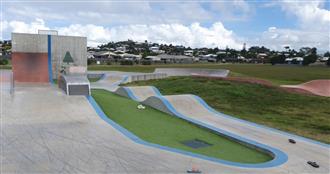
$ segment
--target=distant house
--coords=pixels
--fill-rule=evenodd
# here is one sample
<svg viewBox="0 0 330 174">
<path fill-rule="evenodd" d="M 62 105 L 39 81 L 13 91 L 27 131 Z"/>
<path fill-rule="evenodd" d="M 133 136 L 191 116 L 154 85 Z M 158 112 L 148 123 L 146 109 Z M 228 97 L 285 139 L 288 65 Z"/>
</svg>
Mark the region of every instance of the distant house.
<svg viewBox="0 0 330 174">
<path fill-rule="evenodd" d="M 116 51 L 119 52 L 125 53 L 126 51 L 126 47 L 124 46 L 119 46 L 121 47 L 116 47 Z"/>
<path fill-rule="evenodd" d="M 257 55 L 257 59 L 264 59 L 268 57 L 269 56 L 265 53 L 258 53 Z"/>
<path fill-rule="evenodd" d="M 143 57 L 141 55 L 129 54 L 125 53 L 125 54 L 120 55 L 123 61 L 124 60 L 131 60 L 132 61 L 139 60 Z"/>
<path fill-rule="evenodd" d="M 150 61 L 156 62 L 160 62 L 161 61 L 161 57 L 157 56 L 148 56 L 144 58 Z"/>
<path fill-rule="evenodd" d="M 161 54 L 162 54 L 166 51 L 162 50 L 160 50 L 158 46 L 153 46 L 149 48 L 150 51 L 154 53 Z"/>
<path fill-rule="evenodd" d="M 224 51 L 219 51 L 215 54 L 220 55 L 224 55 L 228 52 Z"/>
<path fill-rule="evenodd" d="M 95 57 L 94 58 L 95 51 L 88 51 L 87 54 L 87 59 L 94 59 Z"/>
<path fill-rule="evenodd" d="M 3 48 L 1 43 L 0 45 L 0 56 L 2 56 L 3 52 Z"/>
<path fill-rule="evenodd" d="M 193 56 L 193 52 L 195 51 L 192 50 L 185 50 L 184 53 L 185 56 Z"/>
<path fill-rule="evenodd" d="M 330 60 L 330 57 L 321 57 L 319 58 L 320 62 L 326 62 L 329 58 Z"/>
<path fill-rule="evenodd" d="M 285 61 L 287 64 L 302 64 L 302 63 L 304 59 L 303 57 L 294 57 L 290 58 L 286 58 Z"/>
<path fill-rule="evenodd" d="M 160 57 L 161 61 L 165 63 L 190 63 L 194 62 L 195 59 L 193 57 L 182 55 L 172 55 L 166 54 L 162 54 L 157 56 Z"/>
<path fill-rule="evenodd" d="M 208 54 L 206 55 L 201 55 L 199 58 L 200 61 L 212 62 L 216 62 L 217 60 L 217 55 L 215 54 Z"/>
</svg>

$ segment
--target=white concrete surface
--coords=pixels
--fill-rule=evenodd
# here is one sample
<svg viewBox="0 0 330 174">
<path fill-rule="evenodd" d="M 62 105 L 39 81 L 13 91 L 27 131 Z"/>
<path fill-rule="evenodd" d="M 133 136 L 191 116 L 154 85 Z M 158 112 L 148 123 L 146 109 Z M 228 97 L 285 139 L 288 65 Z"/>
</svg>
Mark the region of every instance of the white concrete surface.
<svg viewBox="0 0 330 174">
<path fill-rule="evenodd" d="M 252 169 L 238 168 L 224 165 L 158 149 L 149 147 L 135 143 L 119 132 L 100 118 L 95 112 L 84 96 L 66 96 L 61 90 L 51 86 L 20 86 L 16 88 L 14 95 L 2 94 L 3 100 L 1 113 L 1 173 L 95 173 L 185 173 L 187 169 L 191 169 L 194 165 L 205 173 L 265 173 L 263 172 L 282 173 L 287 170 L 270 168 L 268 169 Z"/>
</svg>

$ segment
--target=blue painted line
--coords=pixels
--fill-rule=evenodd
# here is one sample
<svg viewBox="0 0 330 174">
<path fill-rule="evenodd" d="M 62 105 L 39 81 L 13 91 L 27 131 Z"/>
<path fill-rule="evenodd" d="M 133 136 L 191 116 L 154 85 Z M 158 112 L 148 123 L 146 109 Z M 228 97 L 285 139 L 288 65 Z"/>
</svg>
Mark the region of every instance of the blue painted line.
<svg viewBox="0 0 330 174">
<path fill-rule="evenodd" d="M 155 92 L 157 96 L 162 96 L 162 94 L 160 92 L 155 86 L 151 86 L 154 91 Z"/>
<path fill-rule="evenodd" d="M 51 35 L 48 35 L 47 41 L 48 43 L 48 69 L 49 81 L 52 85 L 54 83 L 53 79 L 52 68 L 52 61 L 51 57 L 52 51 L 51 46 L 52 48 L 51 43 Z"/>
<path fill-rule="evenodd" d="M 128 80 L 129 76 L 128 75 L 124 75 L 126 76 L 122 76 L 124 77 L 119 81 L 112 84 L 111 86 L 117 86 L 123 83 L 124 83 Z"/>
<path fill-rule="evenodd" d="M 324 147 L 330 148 L 330 145 L 317 141 L 307 138 L 303 137 L 293 134 L 289 133 L 276 129 L 262 125 L 248 121 L 233 117 L 217 111 L 215 110 L 206 103 L 203 99 L 198 96 L 194 95 L 192 95 L 195 99 L 209 111 L 219 117 L 223 117 L 241 122 L 252 126 L 269 130 L 277 133 L 280 134 L 288 136 L 297 138 L 308 142 L 320 145 Z"/>
<path fill-rule="evenodd" d="M 247 164 L 235 162 L 228 161 L 220 159 L 194 153 L 169 147 L 147 142 L 141 139 L 129 131 L 118 124 L 116 123 L 108 117 L 106 115 L 99 106 L 96 102 L 92 96 L 86 96 L 89 102 L 92 106 L 96 112 L 102 119 L 115 128 L 123 134 L 135 142 L 144 145 L 165 150 L 172 152 L 178 153 L 189 156 L 206 160 L 237 167 L 254 168 L 265 168 L 278 166 L 286 162 L 288 158 L 286 154 L 278 150 L 256 142 L 254 142 L 254 145 L 268 151 L 274 155 L 274 159 L 270 161 L 264 163 L 254 164 Z M 170 105 L 168 101 L 162 97 L 159 97 L 168 107 L 172 109 L 173 112 L 176 112 L 174 108 Z M 247 143 L 253 143 L 251 140 L 248 140 L 244 138 L 241 138 L 245 141 L 250 141 Z M 203 123 L 194 123 L 196 124 L 200 124 L 208 127 L 211 128 L 210 126 L 206 125 Z M 220 132 L 220 129 L 216 130 Z M 239 137 L 235 135 L 237 139 Z M 186 118 L 184 119 L 188 119 L 190 118 Z M 190 119 L 192 122 L 194 121 Z M 214 128 L 212 129 L 216 129 L 218 128 Z M 230 134 L 232 133 L 226 132 Z"/>
<path fill-rule="evenodd" d="M 135 96 L 133 92 L 131 92 L 133 91 L 128 88 L 130 87 L 123 87 L 123 88 L 129 97 L 130 99 L 140 102 L 140 100 L 136 97 L 138 96 Z"/>
<path fill-rule="evenodd" d="M 102 80 L 107 76 L 103 73 L 100 79 L 98 80 Z"/>
<path fill-rule="evenodd" d="M 136 101 L 141 102 L 141 101 L 134 93 L 129 87 L 122 87 L 125 91 L 129 97 L 130 98 Z M 154 86 L 150 86 L 154 92 L 155 92 L 156 96 L 162 96 L 162 95 L 159 90 L 155 87 Z"/>
</svg>

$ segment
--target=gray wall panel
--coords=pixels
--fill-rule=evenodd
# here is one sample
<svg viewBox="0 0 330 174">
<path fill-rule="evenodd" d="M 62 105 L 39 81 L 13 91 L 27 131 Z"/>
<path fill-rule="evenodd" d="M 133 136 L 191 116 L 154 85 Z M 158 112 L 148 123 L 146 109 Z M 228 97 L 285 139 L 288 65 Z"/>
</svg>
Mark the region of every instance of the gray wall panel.
<svg viewBox="0 0 330 174">
<path fill-rule="evenodd" d="M 24 33 L 12 33 L 12 52 L 20 52 L 39 53 L 47 53 L 48 48 L 47 39 L 47 35 L 28 34 Z"/>
<path fill-rule="evenodd" d="M 87 67 L 87 38 L 85 37 L 65 36 L 58 36 L 52 35 L 51 46 L 52 44 L 52 52 L 53 78 L 57 78 L 59 72 L 66 52 L 69 51 L 74 61 L 74 65 Z"/>
</svg>

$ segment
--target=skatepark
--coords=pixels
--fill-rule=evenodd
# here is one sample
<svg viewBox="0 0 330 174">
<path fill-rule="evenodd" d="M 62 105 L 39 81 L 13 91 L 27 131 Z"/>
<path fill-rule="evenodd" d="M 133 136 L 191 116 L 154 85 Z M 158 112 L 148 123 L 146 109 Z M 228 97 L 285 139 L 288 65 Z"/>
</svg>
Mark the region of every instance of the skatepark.
<svg viewBox="0 0 330 174">
<path fill-rule="evenodd" d="M 1 173 L 185 173 L 196 170 L 205 173 L 329 173 L 330 145 L 328 144 L 237 118 L 223 113 L 214 109 L 199 96 L 192 94 L 163 95 L 155 86 L 122 86 L 128 83 L 139 81 L 157 80 L 161 81 L 173 76 L 202 76 L 216 78 L 226 78 L 229 74 L 229 70 L 223 69 L 210 70 L 206 69 L 198 69 L 160 68 L 151 73 L 126 72 L 114 71 L 87 71 L 86 56 L 79 54 L 86 44 L 85 38 L 75 38 L 53 35 L 16 35 L 16 43 L 13 47 L 13 70 L 0 70 L 1 120 Z M 170 123 L 156 122 L 152 123 L 159 123 L 158 131 L 162 132 L 165 139 L 166 131 L 174 132 L 178 137 L 166 137 L 175 140 L 186 131 L 166 130 L 166 123 L 179 124 L 167 126 L 171 128 L 180 128 L 181 124 L 188 129 L 198 131 L 202 135 L 219 138 L 220 143 L 219 154 L 211 155 L 206 151 L 194 149 L 173 143 L 163 142 L 162 137 L 153 137 L 152 141 L 143 136 L 143 131 L 148 132 L 147 128 L 155 129 L 155 125 L 147 125 L 149 120 L 142 120 L 143 114 L 157 121 L 156 116 L 161 116 L 164 121 L 169 119 Z M 300 86 L 321 95 L 316 88 L 327 82 L 321 81 L 323 83 L 308 83 Z M 19 45 L 27 40 L 38 40 L 36 47 Z M 126 124 L 117 120 L 124 117 L 128 118 L 137 117 L 132 123 Z M 66 48 L 66 42 L 77 42 L 76 46 Z M 309 160 L 315 162 L 320 166 L 314 167 L 308 164 Z M 130 127 L 138 122 L 142 125 L 138 129 Z M 90 82 L 89 78 L 100 78 L 95 82 Z M 35 62 L 35 64 L 26 63 L 28 59 Z M 214 146 L 209 148 L 218 147 L 215 140 Z M 139 110 L 139 106 L 145 109 Z"/>
</svg>

